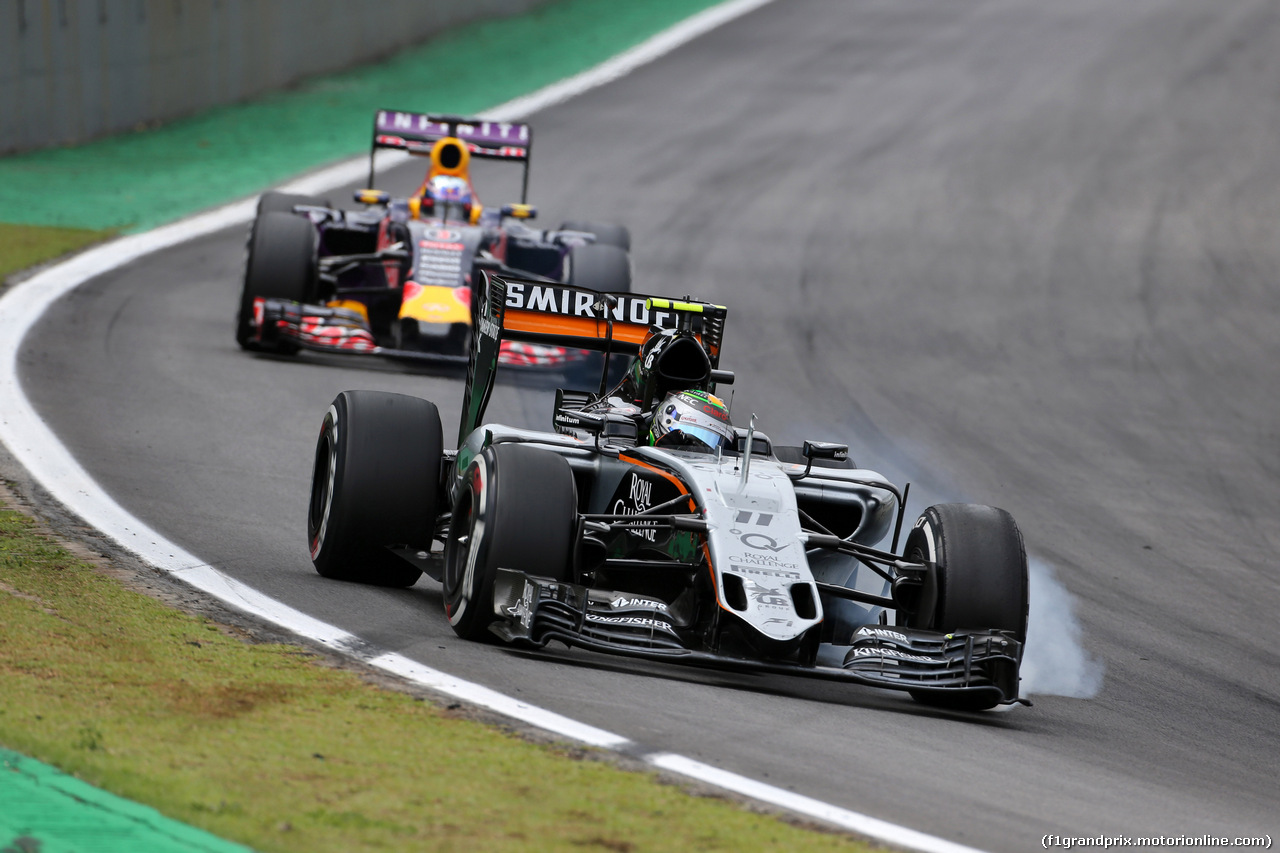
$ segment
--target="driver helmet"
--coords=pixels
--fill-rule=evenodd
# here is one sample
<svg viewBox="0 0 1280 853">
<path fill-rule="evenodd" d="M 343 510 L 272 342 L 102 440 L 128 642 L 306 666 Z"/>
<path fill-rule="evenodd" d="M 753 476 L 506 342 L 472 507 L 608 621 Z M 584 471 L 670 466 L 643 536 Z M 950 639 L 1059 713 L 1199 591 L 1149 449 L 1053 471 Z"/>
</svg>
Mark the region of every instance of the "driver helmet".
<svg viewBox="0 0 1280 853">
<path fill-rule="evenodd" d="M 727 406 L 718 397 L 702 391 L 681 391 L 668 395 L 662 402 L 655 413 L 649 439 L 653 446 L 675 448 L 682 447 L 699 450 L 712 450 L 736 446 L 736 433 L 730 422 Z"/>
<path fill-rule="evenodd" d="M 432 200 L 435 214 L 445 218 L 469 219 L 473 200 L 471 186 L 465 178 L 451 175 L 436 175 L 428 182 L 425 195 Z"/>
</svg>

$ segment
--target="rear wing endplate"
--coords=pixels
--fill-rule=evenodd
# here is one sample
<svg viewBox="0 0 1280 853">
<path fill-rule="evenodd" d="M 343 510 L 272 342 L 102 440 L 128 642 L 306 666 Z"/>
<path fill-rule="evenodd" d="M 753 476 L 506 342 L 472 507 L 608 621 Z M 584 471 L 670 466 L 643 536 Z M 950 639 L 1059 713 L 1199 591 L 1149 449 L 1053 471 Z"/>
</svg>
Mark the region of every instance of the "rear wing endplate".
<svg viewBox="0 0 1280 853">
<path fill-rule="evenodd" d="M 553 345 L 611 353 L 635 355 L 653 328 L 676 328 L 682 316 L 692 320 L 695 333 L 707 351 L 713 369 L 718 368 L 727 308 L 691 299 L 681 300 L 631 293 L 603 293 L 565 285 L 500 276 L 486 269 L 473 303 L 473 329 L 459 435 L 459 445 L 481 424 L 494 384 L 502 340 Z"/>
</svg>

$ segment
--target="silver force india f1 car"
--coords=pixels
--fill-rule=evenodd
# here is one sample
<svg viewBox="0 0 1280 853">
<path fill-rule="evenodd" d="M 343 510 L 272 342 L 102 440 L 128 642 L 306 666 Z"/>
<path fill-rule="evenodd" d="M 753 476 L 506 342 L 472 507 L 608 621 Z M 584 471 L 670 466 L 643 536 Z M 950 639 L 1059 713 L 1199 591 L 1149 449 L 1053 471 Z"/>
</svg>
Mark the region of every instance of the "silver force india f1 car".
<svg viewBox="0 0 1280 853">
<path fill-rule="evenodd" d="M 626 291 L 631 288 L 630 237 L 626 229 L 613 224 L 569 221 L 553 232 L 526 226 L 537 210 L 526 202 L 532 133 L 528 124 L 491 122 L 448 116 L 381 110 L 375 114 L 368 188 L 356 191 L 354 200 L 367 206 L 359 212 L 334 209 L 327 199 L 272 192 L 262 197 L 251 229 L 235 338 L 244 349 L 292 355 L 300 349 L 380 355 L 406 359 L 466 363 L 472 320 L 471 289 L 483 269 L 597 290 Z M 396 199 L 374 187 L 374 156 L 379 149 L 397 149 L 429 159 L 426 179 L 412 196 Z M 474 190 L 470 167 L 473 158 L 520 164 L 523 168 L 522 203 L 485 208 Z M 512 343 L 503 348 L 503 364 L 569 368 L 584 358 L 583 350 Z"/>
<path fill-rule="evenodd" d="M 915 522 L 898 554 L 906 494 L 883 477 L 852 465 L 845 445 L 808 440 L 801 446 L 777 446 L 753 424 L 735 428 L 715 391 L 734 377 L 718 367 L 727 309 L 706 303 L 597 292 L 489 274 L 478 298 L 457 450 L 445 452 L 437 407 L 427 400 L 384 392 L 344 391 L 324 417 L 316 452 L 307 531 L 315 567 L 324 577 L 392 586 L 411 586 L 424 571 L 442 583 L 448 620 L 459 636 L 539 648 L 552 641 L 601 652 L 700 665 L 820 677 L 904 690 L 930 705 L 972 710 L 1019 702 L 1019 673 L 1028 613 L 1027 563 L 1020 531 L 1007 511 L 965 503 L 931 506 Z M 631 369 L 618 385 L 592 392 L 557 391 L 550 433 L 483 422 L 503 343 L 511 340 L 635 355 Z M 891 550 L 874 547 L 891 534 Z"/>
</svg>

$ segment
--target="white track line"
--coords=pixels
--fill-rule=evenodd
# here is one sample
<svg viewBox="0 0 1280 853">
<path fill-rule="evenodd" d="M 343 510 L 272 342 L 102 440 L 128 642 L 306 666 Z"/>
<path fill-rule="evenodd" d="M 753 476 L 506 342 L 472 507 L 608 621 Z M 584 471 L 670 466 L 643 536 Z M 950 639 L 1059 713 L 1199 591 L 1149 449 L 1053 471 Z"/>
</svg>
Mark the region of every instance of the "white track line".
<svg viewBox="0 0 1280 853">
<path fill-rule="evenodd" d="M 558 735 L 596 747 L 620 750 L 637 746 L 627 738 L 529 704 L 399 655 L 374 648 L 358 637 L 263 594 L 212 567 L 128 513 L 99 486 L 44 423 L 24 393 L 18 377 L 18 354 L 23 338 L 51 304 L 85 282 L 152 253 L 251 220 L 257 199 L 245 199 L 142 234 L 117 239 L 43 271 L 0 295 L 0 438 L 23 466 L 56 499 L 95 528 L 148 563 L 238 609 L 424 687 Z M 778 788 L 671 753 L 652 753 L 639 756 L 651 766 L 782 808 L 899 847 L 937 853 L 978 853 L 970 848 Z M 616 79 L 713 29 L 772 1 L 768 0 L 733 0 L 704 11 L 595 68 L 480 114 L 491 121 L 515 120 Z M 362 156 L 312 173 L 278 188 L 289 193 L 319 194 L 365 176 L 368 162 Z"/>
<path fill-rule="evenodd" d="M 677 754 L 665 753 L 653 753 L 645 757 L 652 766 L 697 779 L 749 798 L 770 803 L 794 812 L 846 828 L 865 836 L 889 841 L 897 846 L 940 853 L 976 853 L 975 849 L 902 827 L 711 766 Z"/>
</svg>

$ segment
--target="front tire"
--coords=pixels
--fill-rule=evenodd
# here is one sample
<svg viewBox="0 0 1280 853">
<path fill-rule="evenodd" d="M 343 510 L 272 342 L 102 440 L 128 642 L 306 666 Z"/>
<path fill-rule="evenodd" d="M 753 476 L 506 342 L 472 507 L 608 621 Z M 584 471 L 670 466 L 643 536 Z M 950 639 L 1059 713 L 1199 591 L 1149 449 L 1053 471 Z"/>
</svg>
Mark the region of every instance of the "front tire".
<svg viewBox="0 0 1280 853">
<path fill-rule="evenodd" d="M 317 444 L 308 519 L 308 538 L 314 566 L 322 577 L 393 587 L 411 587 L 422 574 L 418 568 L 386 549 L 390 546 L 407 546 L 429 552 L 434 537 L 442 455 L 442 431 L 438 410 L 431 402 L 410 396 L 376 391 L 347 391 L 339 394 L 326 414 Z"/>
<path fill-rule="evenodd" d="M 574 287 L 608 293 L 631 292 L 632 276 L 630 258 L 627 251 L 616 246 L 597 244 L 587 244 L 572 247 L 569 256 L 567 284 Z"/>
<path fill-rule="evenodd" d="M 590 233 L 596 236 L 596 245 L 609 245 L 617 247 L 629 252 L 631 245 L 631 237 L 629 231 L 625 226 L 608 223 L 600 223 L 588 221 L 572 220 L 563 222 L 559 230 L 569 230 Z"/>
<path fill-rule="evenodd" d="M 308 219 L 285 212 L 268 212 L 256 219 L 251 233 L 237 321 L 236 340 L 243 349 L 288 354 L 296 353 L 299 345 L 287 340 L 267 342 L 254 340 L 251 322 L 256 298 L 276 298 L 298 302 L 309 302 L 317 291 L 317 231 Z"/>
<path fill-rule="evenodd" d="M 489 447 L 472 461 L 465 472 L 454 507 L 445 550 L 444 601 L 451 627 L 462 639 L 483 640 L 495 616 L 493 609 L 493 586 L 498 568 L 507 568 L 561 581 L 569 577 L 576 518 L 576 488 L 568 461 L 553 452 L 518 444 L 500 444 Z"/>
<path fill-rule="evenodd" d="M 257 215 L 261 216 L 266 213 L 273 212 L 293 213 L 294 206 L 303 205 L 332 208 L 332 204 L 329 199 L 315 196 L 285 193 L 277 191 L 268 191 L 260 197 L 257 207 Z"/>
<path fill-rule="evenodd" d="M 597 243 L 572 247 L 569 255 L 567 283 L 574 287 L 609 293 L 631 293 L 632 275 L 630 258 L 626 250 L 614 245 Z M 603 356 L 590 353 L 583 360 L 571 366 L 566 373 L 566 381 L 570 387 L 598 390 L 603 366 Z M 606 386 L 611 388 L 620 381 L 630 365 L 630 359 L 620 354 L 612 354 Z"/>
<path fill-rule="evenodd" d="M 903 625 L 947 632 L 965 629 L 990 629 L 1007 631 L 1021 643 L 1026 639 L 1029 600 L 1027 560 L 1022 536 L 1012 516 L 1006 510 L 974 504 L 943 504 L 929 507 L 920 517 L 907 539 L 904 551 L 907 560 L 935 562 L 934 583 L 923 591 L 917 613 L 907 616 Z M 983 710 L 994 706 L 996 701 L 978 696 L 928 691 L 910 691 L 913 698 L 925 704 L 959 710 Z"/>
</svg>

